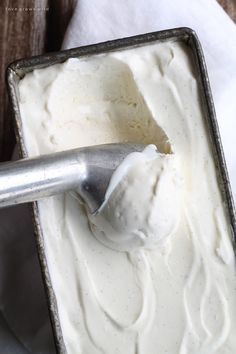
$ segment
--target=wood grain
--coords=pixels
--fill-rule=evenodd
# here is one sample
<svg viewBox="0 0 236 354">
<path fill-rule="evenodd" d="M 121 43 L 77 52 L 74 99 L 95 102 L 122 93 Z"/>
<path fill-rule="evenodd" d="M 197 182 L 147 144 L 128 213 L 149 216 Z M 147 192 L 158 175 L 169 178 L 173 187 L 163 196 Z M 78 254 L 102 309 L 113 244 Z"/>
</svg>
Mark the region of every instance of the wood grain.
<svg viewBox="0 0 236 354">
<path fill-rule="evenodd" d="M 1 53 L 0 76 L 0 161 L 4 161 L 10 159 L 15 142 L 11 113 L 9 111 L 8 100 L 6 92 L 5 77 L 5 70 L 9 63 L 17 59 L 34 55 L 41 54 L 47 51 L 54 51 L 60 49 L 63 37 L 77 0 L 0 0 L 0 49 Z M 217 0 L 230 16 L 236 23 L 236 0 Z"/>
<path fill-rule="evenodd" d="M 219 3 L 232 19 L 236 24 L 236 0 L 218 0 Z"/>
<path fill-rule="evenodd" d="M 11 62 L 21 57 L 29 56 L 38 54 L 44 51 L 45 47 L 46 19 L 45 10 L 41 10 L 33 11 L 28 9 L 35 7 L 40 8 L 46 8 L 47 4 L 47 0 L 41 0 L 29 1 L 21 0 L 15 1 L 9 0 L 7 1 L 2 1 L 0 7 L 1 14 L 0 27 L 0 50 L 2 55 L 1 64 L 0 89 L 0 159 L 2 160 L 9 159 L 15 141 L 13 132 L 11 115 L 8 108 L 8 101 L 6 91 L 6 85 L 4 80 L 6 67 Z"/>
<path fill-rule="evenodd" d="M 20 0 L 16 1 L 12 0 L 4 0 L 0 2 L 0 41 L 1 61 L 0 68 L 1 72 L 0 79 L 0 161 L 4 161 L 10 159 L 15 142 L 11 112 L 9 110 L 8 100 L 5 81 L 5 71 L 7 66 L 14 60 L 24 57 L 41 54 L 47 51 L 59 50 L 61 45 L 66 28 L 72 14 L 75 1 L 71 0 Z"/>
</svg>

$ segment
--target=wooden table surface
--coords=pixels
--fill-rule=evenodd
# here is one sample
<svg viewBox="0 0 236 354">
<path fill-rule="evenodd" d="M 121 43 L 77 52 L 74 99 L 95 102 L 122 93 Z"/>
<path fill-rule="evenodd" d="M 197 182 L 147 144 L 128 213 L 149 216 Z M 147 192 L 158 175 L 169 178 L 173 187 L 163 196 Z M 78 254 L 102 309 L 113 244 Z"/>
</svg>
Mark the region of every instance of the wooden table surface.
<svg viewBox="0 0 236 354">
<path fill-rule="evenodd" d="M 73 12 L 77 0 L 0 0 L 0 7 L 1 14 L 0 21 L 0 49 L 1 53 L 0 98 L 0 161 L 5 161 L 10 159 L 15 143 L 12 115 L 9 108 L 5 82 L 5 71 L 8 64 L 17 59 L 24 57 L 41 54 L 45 52 L 59 50 L 61 45 L 66 28 Z M 231 17 L 236 23 L 236 0 L 217 0 Z"/>
</svg>

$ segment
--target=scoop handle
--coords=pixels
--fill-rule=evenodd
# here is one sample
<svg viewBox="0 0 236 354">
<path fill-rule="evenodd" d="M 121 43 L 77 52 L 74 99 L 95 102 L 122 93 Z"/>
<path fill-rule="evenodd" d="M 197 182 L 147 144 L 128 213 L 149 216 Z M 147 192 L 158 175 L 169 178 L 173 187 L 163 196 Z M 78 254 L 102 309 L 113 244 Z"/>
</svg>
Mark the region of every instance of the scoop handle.
<svg viewBox="0 0 236 354">
<path fill-rule="evenodd" d="M 106 191 L 111 177 L 114 171 L 128 154 L 132 152 L 142 151 L 144 148 L 144 144 L 126 143 L 111 143 L 109 144 L 97 145 L 59 152 L 48 155 L 43 155 L 38 157 L 0 164 L 0 208 L 21 203 L 30 202 L 68 191 L 76 190 L 80 197 L 91 213 L 96 212 L 104 200 Z"/>
<path fill-rule="evenodd" d="M 21 203 L 30 202 L 74 189 L 78 186 L 83 175 L 85 165 L 84 161 L 80 157 L 80 149 L 73 150 L 50 154 L 28 159 L 24 159 L 14 162 L 0 163 L 0 208 Z"/>
</svg>

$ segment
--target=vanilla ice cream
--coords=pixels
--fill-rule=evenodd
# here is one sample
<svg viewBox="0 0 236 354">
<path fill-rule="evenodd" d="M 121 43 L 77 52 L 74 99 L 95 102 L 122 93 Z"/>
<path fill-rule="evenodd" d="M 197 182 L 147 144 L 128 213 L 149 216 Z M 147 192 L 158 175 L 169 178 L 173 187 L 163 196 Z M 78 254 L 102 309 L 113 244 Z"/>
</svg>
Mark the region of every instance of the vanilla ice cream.
<svg viewBox="0 0 236 354">
<path fill-rule="evenodd" d="M 97 215 L 87 215 L 85 208 L 70 193 L 42 200 L 38 204 L 47 262 L 53 289 L 55 293 L 63 337 L 68 354 L 232 354 L 236 352 L 236 291 L 235 258 L 227 211 L 220 189 L 220 182 L 214 160 L 207 127 L 204 107 L 198 83 L 198 70 L 193 62 L 191 50 L 183 43 L 176 41 L 165 41 L 78 59 L 74 58 L 62 63 L 28 73 L 19 83 L 20 109 L 27 152 L 31 156 L 84 146 L 108 143 L 132 142 L 150 145 L 143 153 L 135 153 L 128 157 L 113 176 L 105 201 Z"/>
<path fill-rule="evenodd" d="M 141 247 L 148 248 L 152 248 L 158 245 L 172 235 L 178 226 L 181 213 L 181 173 L 178 169 L 176 158 L 173 154 L 159 154 L 154 146 L 149 145 L 142 153 L 132 153 L 127 157 L 114 173 L 107 191 L 105 201 L 96 215 L 88 214 L 92 231 L 98 240 L 107 246 L 118 250 L 130 252 Z"/>
</svg>

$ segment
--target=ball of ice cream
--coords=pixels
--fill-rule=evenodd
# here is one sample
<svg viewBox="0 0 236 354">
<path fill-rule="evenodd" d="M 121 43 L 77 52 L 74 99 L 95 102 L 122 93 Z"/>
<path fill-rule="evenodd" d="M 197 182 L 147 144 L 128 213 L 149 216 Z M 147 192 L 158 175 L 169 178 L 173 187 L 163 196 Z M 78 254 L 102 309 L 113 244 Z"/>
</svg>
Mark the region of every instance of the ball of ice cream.
<svg viewBox="0 0 236 354">
<path fill-rule="evenodd" d="M 127 156 L 123 162 L 118 168 L 113 175 L 107 192 L 105 201 L 96 215 L 88 215 L 92 232 L 99 241 L 111 248 L 122 251 L 131 251 L 141 247 L 148 248 L 152 248 L 158 245 L 172 235 L 178 225 L 180 216 L 181 204 L 181 179 L 175 154 L 161 154 L 157 152 L 155 146 L 151 145 L 146 148 L 142 153 L 133 153 Z"/>
</svg>

